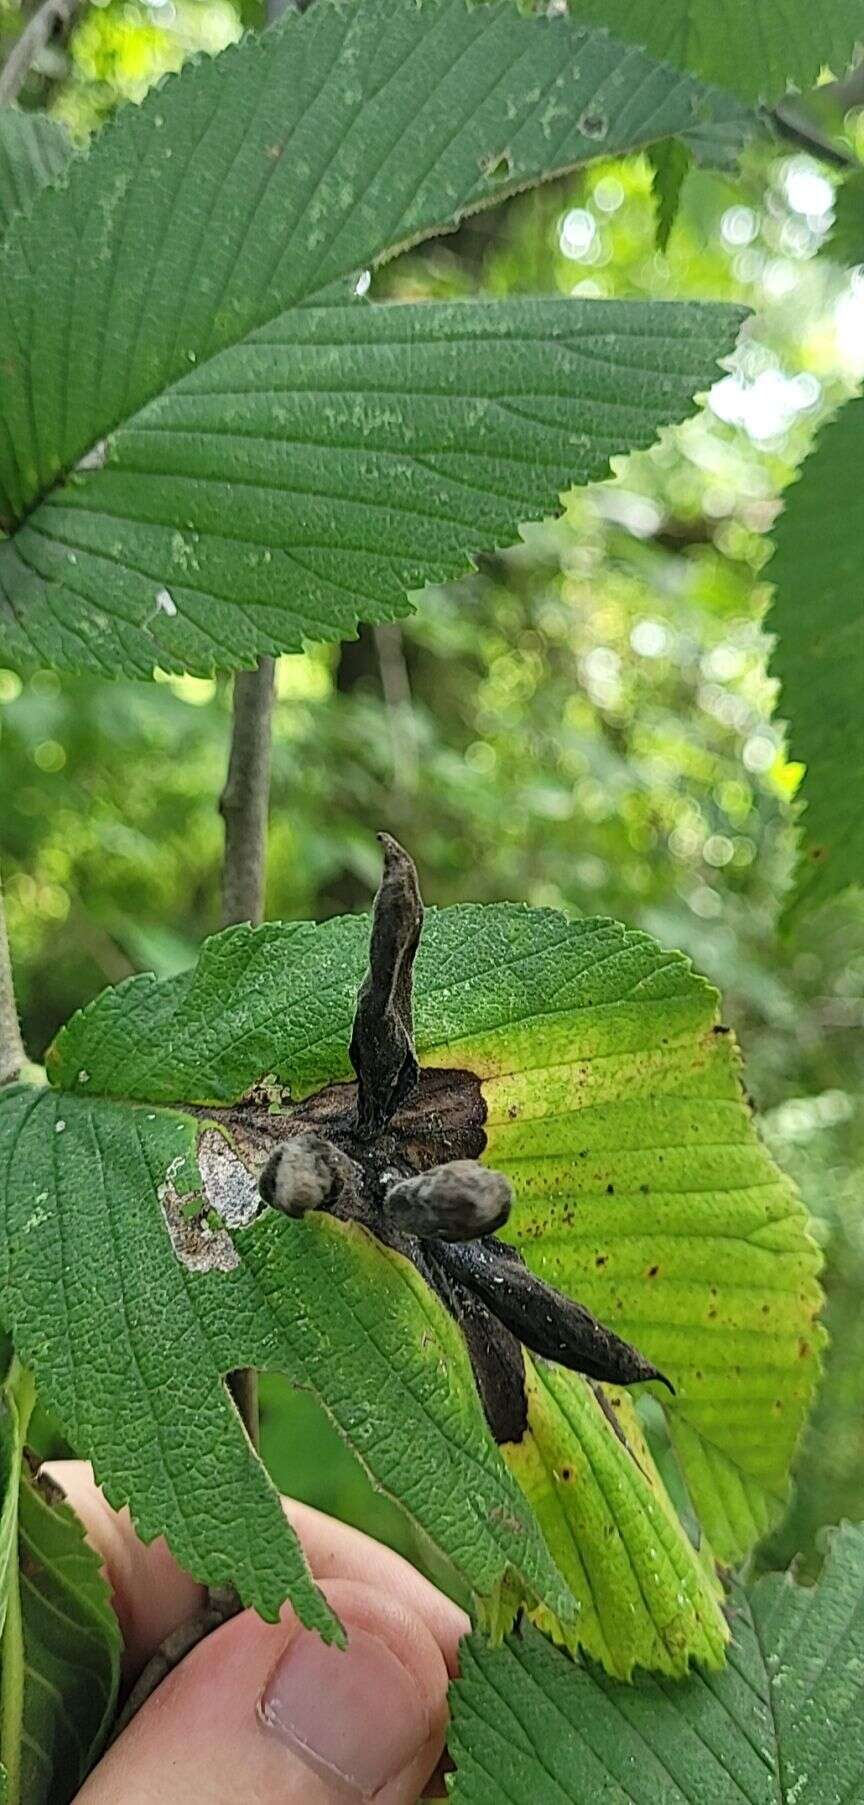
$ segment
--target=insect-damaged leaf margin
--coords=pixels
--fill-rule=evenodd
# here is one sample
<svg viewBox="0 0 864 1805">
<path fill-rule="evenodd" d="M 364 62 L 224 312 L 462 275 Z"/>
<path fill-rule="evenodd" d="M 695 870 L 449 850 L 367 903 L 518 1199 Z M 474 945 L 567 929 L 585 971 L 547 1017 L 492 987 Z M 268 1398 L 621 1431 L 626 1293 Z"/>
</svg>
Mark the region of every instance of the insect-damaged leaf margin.
<svg viewBox="0 0 864 1805">
<path fill-rule="evenodd" d="M 581 1641 L 618 1672 L 639 1661 L 679 1672 L 691 1655 L 717 1660 L 722 1637 L 709 1572 L 688 1550 L 646 1452 L 628 1455 L 583 1383 L 536 1363 L 540 1393 L 526 1442 L 505 1450 L 571 1589 L 556 1576 L 523 1493 L 509 1476 L 480 1416 L 461 1335 L 409 1265 L 354 1228 L 321 1217 L 295 1222 L 269 1215 L 223 1240 L 223 1270 L 190 1271 L 173 1253 L 158 1199 L 196 1187 L 195 1128 L 182 1103 L 217 1112 L 271 1074 L 297 1098 L 350 1075 L 345 1048 L 368 943 L 368 922 L 348 920 L 232 929 L 208 942 L 194 971 L 163 984 L 140 977 L 107 992 L 63 1030 L 49 1058 L 53 1090 L 13 1094 L 0 1107 L 0 1183 L 5 1183 L 4 1289 L 16 1342 L 75 1446 L 93 1457 L 114 1501 L 129 1501 L 146 1536 L 165 1530 L 180 1559 L 204 1579 L 234 1580 L 243 1596 L 271 1616 L 288 1591 L 306 1620 L 334 1629 L 226 1397 L 220 1376 L 241 1364 L 280 1369 L 315 1391 L 376 1482 L 406 1508 L 476 1592 L 482 1621 L 500 1631 L 526 1596 L 571 1644 Z M 680 958 L 610 921 L 571 923 L 552 913 L 500 906 L 430 912 L 416 972 L 416 1030 L 421 1063 L 476 1070 L 487 1098 L 490 1162 L 511 1173 L 518 1199 L 510 1227 L 529 1261 L 637 1343 L 677 1384 L 667 1417 L 696 1508 L 724 1559 L 747 1545 L 783 1503 L 787 1466 L 816 1375 L 816 1256 L 791 1190 L 760 1147 L 741 1096 L 730 1037 L 713 1031 L 716 996 Z M 554 1450 L 539 1494 L 534 1449 Z"/>
</svg>

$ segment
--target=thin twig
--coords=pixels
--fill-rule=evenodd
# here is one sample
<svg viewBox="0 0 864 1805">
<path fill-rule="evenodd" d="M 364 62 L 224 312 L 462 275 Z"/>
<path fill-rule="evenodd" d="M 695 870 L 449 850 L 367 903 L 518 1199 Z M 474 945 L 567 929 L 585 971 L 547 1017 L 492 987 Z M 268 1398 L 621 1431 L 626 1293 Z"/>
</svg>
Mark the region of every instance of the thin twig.
<svg viewBox="0 0 864 1805">
<path fill-rule="evenodd" d="M 238 1594 L 232 1586 L 209 1588 L 206 1604 L 172 1631 L 159 1646 L 142 1671 L 126 1700 L 111 1731 L 110 1743 L 115 1741 L 146 1701 L 168 1675 L 198 1643 L 238 1613 L 243 1607 Z"/>
<path fill-rule="evenodd" d="M 12 969 L 2 890 L 0 885 L 0 1086 L 15 1082 L 25 1062 L 26 1056 L 21 1036 L 14 990 Z"/>
<path fill-rule="evenodd" d="M 232 740 L 227 778 L 219 803 L 225 826 L 225 852 L 223 870 L 223 925 L 246 921 L 260 923 L 263 914 L 270 765 L 271 728 L 275 665 L 273 658 L 262 658 L 255 670 L 238 672 L 234 680 Z"/>
<path fill-rule="evenodd" d="M 44 0 L 9 53 L 0 75 L 0 103 L 9 104 L 16 99 L 27 77 L 57 26 L 68 26 L 81 0 Z"/>
</svg>

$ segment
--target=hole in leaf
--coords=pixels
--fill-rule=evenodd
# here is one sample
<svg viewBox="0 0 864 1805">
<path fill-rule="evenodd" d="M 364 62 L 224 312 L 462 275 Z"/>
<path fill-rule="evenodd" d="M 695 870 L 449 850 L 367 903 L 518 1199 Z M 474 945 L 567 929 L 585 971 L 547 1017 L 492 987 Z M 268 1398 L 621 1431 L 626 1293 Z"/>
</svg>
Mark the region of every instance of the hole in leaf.
<svg viewBox="0 0 864 1805">
<path fill-rule="evenodd" d="M 589 108 L 584 111 L 578 120 L 579 129 L 585 137 L 595 140 L 600 140 L 606 137 L 608 130 L 608 119 L 606 115 L 598 110 Z"/>
<path fill-rule="evenodd" d="M 482 158 L 480 164 L 482 173 L 488 182 L 500 182 L 505 180 L 513 174 L 513 163 L 509 152 L 504 151 L 497 153 L 490 153 Z"/>
</svg>

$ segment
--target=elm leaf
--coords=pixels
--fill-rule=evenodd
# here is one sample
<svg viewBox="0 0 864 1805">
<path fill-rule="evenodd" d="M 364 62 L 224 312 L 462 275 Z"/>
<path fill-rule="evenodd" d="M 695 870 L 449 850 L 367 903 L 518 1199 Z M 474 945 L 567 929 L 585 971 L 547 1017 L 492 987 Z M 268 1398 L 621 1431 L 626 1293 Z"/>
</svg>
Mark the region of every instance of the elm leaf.
<svg viewBox="0 0 864 1805">
<path fill-rule="evenodd" d="M 734 1640 L 725 1672 L 693 1677 L 673 1686 L 646 1677 L 628 1687 L 567 1659 L 529 1626 L 493 1651 L 476 1635 L 461 1644 L 461 1677 L 451 1689 L 452 1720 L 449 1747 L 456 1764 L 450 1796 L 463 1805 L 559 1805 L 562 1799 L 603 1800 L 604 1805 L 829 1805 L 860 1798 L 864 1784 L 864 1719 L 860 1710 L 861 1673 L 864 1662 L 864 1527 L 845 1525 L 833 1534 L 823 1574 L 815 1587 L 800 1586 L 787 1574 L 761 1578 L 749 1596 L 739 1587 L 734 1592 Z"/>
<path fill-rule="evenodd" d="M 680 957 L 651 966 L 636 945 L 607 950 L 608 936 L 600 931 L 594 959 L 587 965 L 584 1006 L 571 1014 L 560 1008 L 525 1023 L 519 1041 L 519 1070 L 498 1031 L 474 1037 L 457 1051 L 481 1075 L 487 1106 L 487 1158 L 509 1176 L 522 1203 L 506 1229 L 540 1277 L 577 1297 L 670 1377 L 676 1396 L 660 1400 L 694 1507 L 719 1558 L 734 1563 L 761 1536 L 785 1505 L 789 1464 L 812 1397 L 821 1342 L 817 1251 L 807 1237 L 802 1204 L 761 1143 L 741 1089 L 735 1040 L 717 1021 L 717 993 L 691 976 Z"/>
<path fill-rule="evenodd" d="M 15 1342 L 74 1446 L 92 1457 L 115 1502 L 129 1502 L 145 1534 L 165 1531 L 180 1558 L 203 1579 L 228 1579 L 269 1615 L 289 1591 L 302 1615 L 329 1629 L 274 1498 L 226 1397 L 223 1375 L 241 1364 L 280 1371 L 314 1393 L 378 1485 L 401 1503 L 473 1591 L 487 1626 L 504 1629 L 521 1599 L 569 1647 L 583 1646 L 617 1673 L 637 1662 L 671 1672 L 720 1660 L 725 1635 L 710 1563 L 694 1551 L 672 1510 L 629 1404 L 538 1360 L 528 1363 L 528 1431 L 499 1452 L 487 1431 L 460 1331 L 411 1264 L 360 1227 L 314 1213 L 301 1221 L 256 1211 L 256 1179 L 276 1117 L 351 1079 L 347 1050 L 357 989 L 367 963 L 369 920 L 353 916 L 323 923 L 234 927 L 206 942 L 195 969 L 161 983 L 142 975 L 107 991 L 68 1023 L 47 1058 L 52 1088 L 0 1102 L 0 1150 L 5 1150 L 5 1291 Z M 740 1088 L 736 1050 L 716 1021 L 716 996 L 680 956 L 609 920 L 569 922 L 553 912 L 504 905 L 428 911 L 415 971 L 415 1034 L 422 1068 L 470 1075 L 485 1111 L 485 1159 L 512 1178 L 517 1201 L 506 1232 L 535 1271 L 584 1303 L 673 1379 L 675 1398 L 657 1395 L 707 1539 L 727 1561 L 749 1547 L 784 1503 L 788 1466 L 818 1371 L 818 1259 L 795 1195 L 759 1142 Z"/>
<path fill-rule="evenodd" d="M 61 1495 L 48 1483 L 32 1478 L 25 1454 L 27 1423 L 34 1396 L 32 1380 L 15 1362 L 3 1394 L 1 1422 L 3 1502 L 0 1524 L 0 1689 L 0 1741 L 9 1805 L 65 1805 L 76 1793 L 103 1745 L 114 1711 L 120 1679 L 121 1635 L 99 1558 L 85 1540 L 83 1529 Z"/>
<path fill-rule="evenodd" d="M 569 0 L 572 15 L 608 29 L 627 42 L 644 46 L 656 57 L 728 89 L 746 101 L 778 101 L 788 87 L 805 88 L 814 85 L 824 65 L 840 77 L 864 38 L 864 24 L 859 0 L 822 0 L 817 8 L 805 0 Z"/>
<path fill-rule="evenodd" d="M 593 1386 L 580 1375 L 528 1358 L 528 1427 L 520 1442 L 504 1444 L 505 1457 L 530 1500 L 555 1558 L 582 1610 L 574 1634 L 563 1631 L 547 1613 L 535 1612 L 535 1620 L 556 1638 L 590 1653 L 611 1673 L 627 1679 L 636 1665 L 678 1675 L 694 1660 L 711 1667 L 722 1664 L 727 1635 L 715 1577 L 705 1570 L 687 1539 L 653 1463 L 633 1406 L 626 1394 Z"/>
<path fill-rule="evenodd" d="M 119 116 L 9 230 L 0 255 L 0 530 L 0 654 L 7 663 L 149 677 L 155 665 L 204 673 L 354 632 L 358 619 L 389 620 L 408 611 L 407 591 L 466 570 L 473 552 L 512 543 L 521 522 L 554 512 L 562 489 L 606 473 L 610 455 L 648 444 L 662 424 L 684 417 L 734 341 L 742 310 L 727 306 L 549 300 L 383 307 L 356 299 L 360 276 L 407 245 L 454 226 L 466 213 L 597 156 L 628 152 L 681 132 L 703 146 L 742 124 L 738 104 L 565 17 L 523 18 L 510 0 L 469 8 L 463 0 L 320 0 L 311 10 L 183 71 Z"/>
<path fill-rule="evenodd" d="M 806 766 L 800 790 L 802 847 L 793 906 L 817 906 L 850 885 L 860 885 L 864 861 L 864 824 L 858 800 L 864 783 L 864 751 L 858 729 L 864 658 L 864 598 L 855 528 L 859 488 L 858 477 L 864 458 L 864 398 L 850 400 L 825 428 L 789 490 L 774 533 L 775 549 L 764 574 L 776 587 L 767 625 L 776 637 L 771 667 L 781 683 L 778 711 L 789 721 L 790 754 Z"/>
<path fill-rule="evenodd" d="M 128 1503 L 145 1540 L 164 1532 L 179 1561 L 209 1584 L 233 1582 L 246 1602 L 272 1620 L 287 1595 L 304 1621 L 332 1638 L 339 1628 L 309 1575 L 298 1543 L 225 1389 L 224 1375 L 241 1365 L 281 1371 L 316 1394 L 379 1484 L 404 1503 L 477 1594 L 480 1615 L 509 1622 L 520 1601 L 540 1599 L 565 1620 L 575 1609 L 486 1430 L 457 1331 L 405 1261 L 382 1255 L 364 1234 L 323 1219 L 292 1224 L 267 1213 L 245 1231 L 195 1222 L 187 1213 L 200 1180 L 195 1120 L 182 1112 L 24 1088 L 0 1103 L 0 1156 L 7 1154 L 4 1253 L 9 1263 L 9 1307 L 15 1339 L 72 1446 L 91 1458 L 113 1504 Z M 241 1207 L 258 1204 L 252 1178 L 228 1159 Z"/>
<path fill-rule="evenodd" d="M 648 159 L 652 172 L 652 186 L 656 207 L 656 239 L 658 248 L 665 253 L 679 211 L 683 186 L 692 163 L 692 158 L 685 143 L 675 138 L 649 148 Z"/>
<path fill-rule="evenodd" d="M 19 1515 L 19 1549 L 24 1651 L 29 1678 L 24 1692 L 22 1798 L 30 1805 L 62 1805 L 74 1796 L 104 1745 L 114 1714 L 120 1678 L 121 1635 L 99 1559 L 85 1540 L 83 1529 L 64 1500 L 51 1498 L 25 1471 L 22 1476 Z"/>
<path fill-rule="evenodd" d="M 15 215 L 28 212 L 39 192 L 62 175 L 72 151 L 72 145 L 65 128 L 60 122 L 40 113 L 25 112 L 15 107 L 0 107 L 0 240 Z"/>
</svg>

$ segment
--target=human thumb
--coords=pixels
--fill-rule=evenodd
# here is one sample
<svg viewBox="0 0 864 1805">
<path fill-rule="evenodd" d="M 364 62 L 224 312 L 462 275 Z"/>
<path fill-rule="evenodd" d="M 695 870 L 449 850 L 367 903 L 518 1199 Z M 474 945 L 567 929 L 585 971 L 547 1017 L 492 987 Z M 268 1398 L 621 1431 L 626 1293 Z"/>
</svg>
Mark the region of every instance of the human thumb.
<svg viewBox="0 0 864 1805">
<path fill-rule="evenodd" d="M 251 1611 L 240 1614 L 200 1643 L 149 1699 L 85 1784 L 76 1805 L 182 1805 L 191 1798 L 201 1805 L 345 1805 L 345 1800 L 375 1800 L 378 1805 L 415 1805 L 442 1753 L 447 1719 L 447 1667 L 440 1647 L 423 1617 L 386 1593 L 357 1580 L 333 1579 L 321 1586 L 348 1634 L 345 1650 L 326 1645 L 287 1611 L 277 1625 L 267 1625 Z"/>
</svg>

